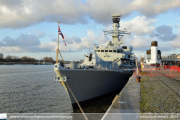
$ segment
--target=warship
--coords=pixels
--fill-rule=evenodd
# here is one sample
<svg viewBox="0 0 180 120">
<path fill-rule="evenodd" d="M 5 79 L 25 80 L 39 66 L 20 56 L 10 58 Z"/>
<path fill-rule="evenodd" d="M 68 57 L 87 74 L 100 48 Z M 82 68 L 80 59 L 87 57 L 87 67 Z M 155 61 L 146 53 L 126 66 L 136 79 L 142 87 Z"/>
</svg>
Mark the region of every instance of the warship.
<svg viewBox="0 0 180 120">
<path fill-rule="evenodd" d="M 80 65 L 79 66 L 77 62 L 70 62 L 70 67 L 68 68 L 58 62 L 57 57 L 59 47 L 57 50 L 56 58 L 57 62 L 54 66 L 54 70 L 57 76 L 54 77 L 55 80 L 60 82 L 63 85 L 67 92 L 70 98 L 72 104 L 76 104 L 76 100 L 74 99 L 74 95 L 77 100 L 77 101 L 81 103 L 81 102 L 104 95 L 109 93 L 123 88 L 129 79 L 129 78 L 132 74 L 135 67 L 135 56 L 132 52 L 133 48 L 132 46 L 121 46 L 121 44 L 124 44 L 124 35 L 130 35 L 130 33 L 129 29 L 124 28 L 123 30 L 120 30 L 120 23 L 119 25 L 121 15 L 117 13 L 113 13 L 112 16 L 113 26 L 113 30 L 105 30 L 103 31 L 105 35 L 111 34 L 112 38 L 111 40 L 107 42 L 105 46 L 95 44 L 94 48 L 94 52 L 91 52 L 85 56 L 84 62 Z"/>
</svg>

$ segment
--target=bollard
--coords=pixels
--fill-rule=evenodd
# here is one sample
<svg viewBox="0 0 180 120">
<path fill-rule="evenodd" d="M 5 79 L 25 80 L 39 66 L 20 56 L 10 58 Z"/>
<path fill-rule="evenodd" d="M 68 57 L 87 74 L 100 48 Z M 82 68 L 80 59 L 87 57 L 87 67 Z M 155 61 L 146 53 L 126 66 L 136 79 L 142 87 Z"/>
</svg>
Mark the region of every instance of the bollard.
<svg viewBox="0 0 180 120">
<path fill-rule="evenodd" d="M 140 83 L 138 82 L 140 82 L 140 78 L 142 78 L 140 76 L 136 76 L 136 82 Z"/>
</svg>

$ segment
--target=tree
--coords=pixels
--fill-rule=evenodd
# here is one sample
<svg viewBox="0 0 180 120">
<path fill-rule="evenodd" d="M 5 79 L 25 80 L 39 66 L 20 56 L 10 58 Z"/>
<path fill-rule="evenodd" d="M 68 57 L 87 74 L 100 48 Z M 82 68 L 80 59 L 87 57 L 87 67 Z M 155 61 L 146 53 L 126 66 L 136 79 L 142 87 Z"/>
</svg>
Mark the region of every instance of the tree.
<svg viewBox="0 0 180 120">
<path fill-rule="evenodd" d="M 25 56 L 21 57 L 21 60 L 24 62 L 28 61 L 27 60 L 27 58 L 28 57 Z"/>
<path fill-rule="evenodd" d="M 53 61 L 52 57 L 49 57 L 48 60 L 49 62 L 53 62 Z"/>
<path fill-rule="evenodd" d="M 53 61 L 52 57 L 44 57 L 43 60 L 45 62 L 53 62 Z"/>
<path fill-rule="evenodd" d="M 9 62 L 11 61 L 11 56 L 9 55 L 7 56 L 6 57 L 6 61 Z"/>
<path fill-rule="evenodd" d="M 21 61 L 26 62 L 34 62 L 38 60 L 35 59 L 30 57 L 24 56 L 22 58 L 21 56 Z"/>
</svg>

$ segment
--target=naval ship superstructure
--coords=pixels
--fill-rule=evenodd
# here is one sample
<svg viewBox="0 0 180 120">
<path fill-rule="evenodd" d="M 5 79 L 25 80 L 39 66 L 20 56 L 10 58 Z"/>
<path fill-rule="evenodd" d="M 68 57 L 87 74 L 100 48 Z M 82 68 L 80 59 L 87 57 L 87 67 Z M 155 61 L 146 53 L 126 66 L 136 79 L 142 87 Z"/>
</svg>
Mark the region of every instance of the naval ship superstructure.
<svg viewBox="0 0 180 120">
<path fill-rule="evenodd" d="M 60 63 L 56 63 L 54 66 L 54 71 L 55 71 L 57 75 L 55 78 L 56 81 L 60 81 L 66 90 L 71 100 L 71 103 L 74 104 L 76 103 L 71 93 L 67 87 L 67 83 L 76 98 L 78 102 L 82 102 L 109 93 L 123 88 L 129 79 L 129 78 L 132 74 L 135 67 L 135 57 L 133 53 L 132 54 L 133 47 L 131 46 L 121 46 L 122 43 L 123 45 L 124 40 L 124 36 L 125 34 L 129 35 L 131 33 L 126 29 L 121 30 L 119 29 L 120 25 L 119 24 L 121 15 L 116 13 L 112 14 L 113 28 L 113 30 L 107 30 L 103 31 L 105 35 L 110 34 L 111 34 L 112 38 L 112 40 L 108 41 L 105 46 L 95 45 L 94 48 L 94 52 L 92 52 L 85 56 L 84 62 L 79 66 L 77 62 L 71 62 L 70 64 L 70 68 L 63 67 Z"/>
</svg>

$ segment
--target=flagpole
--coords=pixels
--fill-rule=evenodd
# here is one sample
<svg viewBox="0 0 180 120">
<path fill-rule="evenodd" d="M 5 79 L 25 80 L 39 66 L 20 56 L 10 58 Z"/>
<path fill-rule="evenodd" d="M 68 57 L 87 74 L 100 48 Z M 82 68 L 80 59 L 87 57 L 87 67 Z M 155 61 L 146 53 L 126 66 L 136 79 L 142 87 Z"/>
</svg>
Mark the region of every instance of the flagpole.
<svg viewBox="0 0 180 120">
<path fill-rule="evenodd" d="M 58 51 L 59 49 L 59 33 L 58 35 Z M 61 21 L 58 21 L 58 27 L 60 22 Z"/>
<path fill-rule="evenodd" d="M 59 46 L 59 32 L 58 35 L 58 41 L 57 45 L 56 58 L 56 63 L 58 63 L 58 58 Z M 60 21 L 58 21 L 58 27 L 59 25 Z"/>
</svg>

